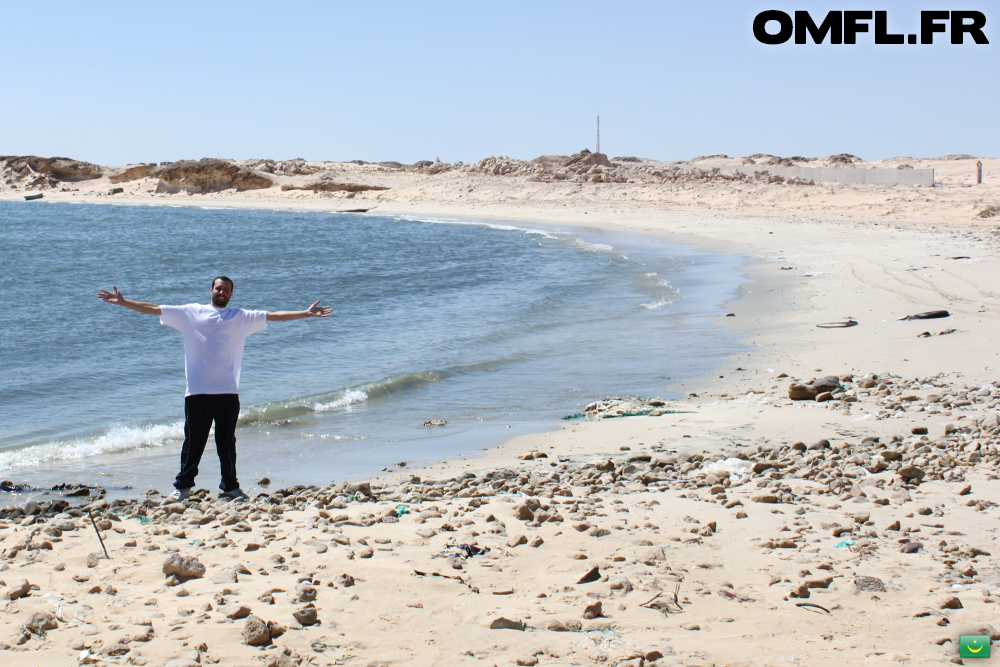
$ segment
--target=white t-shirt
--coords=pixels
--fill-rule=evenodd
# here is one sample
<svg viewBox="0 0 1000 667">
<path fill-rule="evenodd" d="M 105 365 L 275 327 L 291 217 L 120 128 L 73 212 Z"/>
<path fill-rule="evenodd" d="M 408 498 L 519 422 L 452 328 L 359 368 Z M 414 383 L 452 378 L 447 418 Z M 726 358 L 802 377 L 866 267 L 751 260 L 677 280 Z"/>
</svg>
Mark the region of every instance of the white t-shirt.
<svg viewBox="0 0 1000 667">
<path fill-rule="evenodd" d="M 188 304 L 180 306 L 161 306 L 160 323 L 178 329 L 183 335 L 185 352 L 186 396 L 201 394 L 234 394 L 238 393 L 245 338 L 267 326 L 266 311 L 235 308 L 218 308 L 210 305 Z"/>
</svg>

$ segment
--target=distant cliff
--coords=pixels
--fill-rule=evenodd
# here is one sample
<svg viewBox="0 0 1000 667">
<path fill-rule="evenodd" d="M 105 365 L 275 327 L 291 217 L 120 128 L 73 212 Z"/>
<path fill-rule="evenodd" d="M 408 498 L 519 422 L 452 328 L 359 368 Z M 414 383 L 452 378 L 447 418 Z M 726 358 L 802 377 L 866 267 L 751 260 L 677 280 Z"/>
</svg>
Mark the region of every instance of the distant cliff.
<svg viewBox="0 0 1000 667">
<path fill-rule="evenodd" d="M 50 187 L 55 187 L 61 182 L 72 182 L 96 179 L 103 176 L 104 168 L 98 165 L 63 157 L 44 158 L 36 156 L 0 156 L 0 178 L 5 184 L 22 186 L 26 189 Z"/>
<path fill-rule="evenodd" d="M 137 178 L 147 177 L 159 179 L 156 191 L 171 193 L 185 191 L 192 193 L 215 192 L 229 189 L 244 190 L 253 190 L 269 188 L 276 184 L 270 178 L 249 168 L 242 167 L 231 161 L 211 158 L 205 158 L 198 161 L 181 161 L 158 166 L 141 175 L 141 169 L 134 168 Z"/>
</svg>

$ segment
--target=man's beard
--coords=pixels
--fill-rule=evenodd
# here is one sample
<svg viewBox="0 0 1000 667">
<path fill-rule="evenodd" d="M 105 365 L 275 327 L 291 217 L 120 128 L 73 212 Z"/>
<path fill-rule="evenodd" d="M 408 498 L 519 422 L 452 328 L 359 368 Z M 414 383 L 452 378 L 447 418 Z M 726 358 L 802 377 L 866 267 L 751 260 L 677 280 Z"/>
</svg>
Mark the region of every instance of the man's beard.
<svg viewBox="0 0 1000 667">
<path fill-rule="evenodd" d="M 227 306 L 229 298 L 219 295 L 214 295 L 212 298 L 212 302 L 215 307 L 223 308 Z"/>
</svg>

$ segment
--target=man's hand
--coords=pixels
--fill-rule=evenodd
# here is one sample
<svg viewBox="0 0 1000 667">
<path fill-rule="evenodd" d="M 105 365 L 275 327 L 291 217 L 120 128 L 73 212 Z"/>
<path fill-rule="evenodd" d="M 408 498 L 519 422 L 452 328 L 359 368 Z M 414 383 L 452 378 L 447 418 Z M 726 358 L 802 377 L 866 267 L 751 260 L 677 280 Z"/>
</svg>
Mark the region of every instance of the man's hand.
<svg viewBox="0 0 1000 667">
<path fill-rule="evenodd" d="M 321 317 L 327 317 L 332 314 L 332 307 L 319 307 L 319 300 L 303 311 L 282 311 L 268 312 L 266 318 L 269 321 L 288 321 L 306 318 Z"/>
<path fill-rule="evenodd" d="M 161 309 L 159 305 L 150 303 L 131 300 L 125 298 L 115 285 L 112 292 L 105 290 L 99 290 L 97 296 L 104 302 L 125 307 L 131 310 L 145 314 L 161 315 Z"/>
<path fill-rule="evenodd" d="M 332 307 L 319 307 L 320 301 L 317 301 L 306 310 L 306 317 L 328 317 L 332 312 Z"/>
<path fill-rule="evenodd" d="M 97 297 L 107 303 L 124 306 L 126 301 L 124 297 L 115 285 L 113 288 L 113 293 L 106 290 L 99 290 Z"/>
</svg>

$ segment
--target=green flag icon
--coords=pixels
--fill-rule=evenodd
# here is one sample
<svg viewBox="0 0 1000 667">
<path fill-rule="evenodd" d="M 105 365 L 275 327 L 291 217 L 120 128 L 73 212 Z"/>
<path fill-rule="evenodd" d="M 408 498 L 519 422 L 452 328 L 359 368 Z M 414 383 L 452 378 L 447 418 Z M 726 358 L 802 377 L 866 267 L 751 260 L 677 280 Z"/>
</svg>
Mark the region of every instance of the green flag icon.
<svg viewBox="0 0 1000 667">
<path fill-rule="evenodd" d="M 984 657 L 990 657 L 990 635 L 960 635 L 960 657 L 969 657 L 973 658 Z"/>
</svg>

